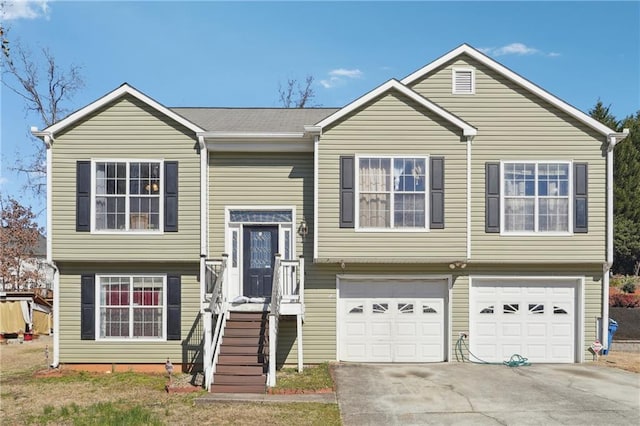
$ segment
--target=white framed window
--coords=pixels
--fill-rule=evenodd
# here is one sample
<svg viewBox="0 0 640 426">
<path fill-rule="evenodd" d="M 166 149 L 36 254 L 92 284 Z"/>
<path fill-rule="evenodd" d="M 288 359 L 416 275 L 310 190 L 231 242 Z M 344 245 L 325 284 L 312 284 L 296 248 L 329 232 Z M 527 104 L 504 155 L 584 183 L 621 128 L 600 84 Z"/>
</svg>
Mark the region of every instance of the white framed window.
<svg viewBox="0 0 640 426">
<path fill-rule="evenodd" d="M 414 230 L 427 228 L 427 170 L 428 158 L 423 156 L 391 157 L 363 156 L 357 158 L 357 211 L 358 229 L 403 229 Z"/>
<path fill-rule="evenodd" d="M 502 162 L 502 215 L 503 233 L 568 233 L 571 228 L 571 172 L 572 168 L 570 162 Z"/>
<path fill-rule="evenodd" d="M 92 179 L 93 183 L 92 198 L 92 231 L 104 232 L 137 231 L 144 232 L 160 232 L 163 218 L 163 194 L 164 190 L 163 171 L 163 162 L 159 160 L 93 160 L 92 165 Z"/>
<path fill-rule="evenodd" d="M 120 340 L 134 339 L 139 340 L 164 340 L 166 336 L 166 276 L 160 275 L 96 275 L 97 296 L 96 325 L 98 330 L 97 335 L 99 339 Z"/>
<path fill-rule="evenodd" d="M 452 94 L 475 94 L 475 70 L 472 68 L 452 68 Z"/>
</svg>

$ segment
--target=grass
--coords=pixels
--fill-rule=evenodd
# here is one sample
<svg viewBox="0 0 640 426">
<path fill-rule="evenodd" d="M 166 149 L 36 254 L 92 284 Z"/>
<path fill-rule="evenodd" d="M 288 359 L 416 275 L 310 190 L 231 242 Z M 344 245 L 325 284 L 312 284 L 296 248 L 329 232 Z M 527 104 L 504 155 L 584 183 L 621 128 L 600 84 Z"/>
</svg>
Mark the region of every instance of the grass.
<svg viewBox="0 0 640 426">
<path fill-rule="evenodd" d="M 72 371 L 62 368 L 61 374 L 39 377 L 33 375 L 34 371 L 44 369 L 44 344 L 50 344 L 50 338 L 42 338 L 43 342 L 7 345 L 0 348 L 0 399 L 0 424 L 23 425 L 142 425 L 204 424 L 227 425 L 341 425 L 338 404 L 295 403 L 287 404 L 236 403 L 195 404 L 201 393 L 169 394 L 163 390 L 168 381 L 164 375 L 143 374 L 130 372 L 99 374 Z M 319 374 L 314 367 L 295 380 Z M 308 382 L 314 387 L 325 387 L 322 380 L 315 379 Z M 328 378 L 328 365 L 319 368 L 323 371 L 324 378 Z M 293 371 L 285 370 L 284 375 L 297 376 Z M 40 350 L 32 350 L 37 346 L 41 346 Z"/>
<path fill-rule="evenodd" d="M 333 381 L 330 372 L 330 367 L 328 363 L 323 363 L 316 366 L 304 368 L 302 373 L 298 373 L 297 369 L 289 368 L 284 368 L 278 373 L 276 383 L 276 389 L 297 390 L 306 390 L 315 391 L 333 387 Z"/>
</svg>

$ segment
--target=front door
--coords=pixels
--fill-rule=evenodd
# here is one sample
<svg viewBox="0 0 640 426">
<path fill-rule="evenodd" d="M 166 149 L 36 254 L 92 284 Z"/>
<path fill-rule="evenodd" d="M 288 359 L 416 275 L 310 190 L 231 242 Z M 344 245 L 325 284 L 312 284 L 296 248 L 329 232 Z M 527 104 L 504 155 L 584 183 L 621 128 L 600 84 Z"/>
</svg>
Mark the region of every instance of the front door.
<svg viewBox="0 0 640 426">
<path fill-rule="evenodd" d="M 277 251 L 278 243 L 278 226 L 266 226 L 252 225 L 243 227 L 243 290 L 244 296 L 251 297 L 266 297 L 271 296 L 274 262 Z"/>
</svg>

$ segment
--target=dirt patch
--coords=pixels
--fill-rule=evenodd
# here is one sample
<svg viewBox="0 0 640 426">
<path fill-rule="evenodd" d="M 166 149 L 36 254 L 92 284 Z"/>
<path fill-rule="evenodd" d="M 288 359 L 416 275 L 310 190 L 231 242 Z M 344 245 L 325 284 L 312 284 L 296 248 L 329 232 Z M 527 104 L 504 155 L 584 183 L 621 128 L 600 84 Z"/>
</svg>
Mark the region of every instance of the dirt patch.
<svg viewBox="0 0 640 426">
<path fill-rule="evenodd" d="M 600 366 L 616 368 L 637 373 L 640 373 L 640 353 L 632 352 L 628 352 L 610 351 L 608 355 L 604 356 L 600 356 L 598 361 L 592 362 Z"/>
</svg>

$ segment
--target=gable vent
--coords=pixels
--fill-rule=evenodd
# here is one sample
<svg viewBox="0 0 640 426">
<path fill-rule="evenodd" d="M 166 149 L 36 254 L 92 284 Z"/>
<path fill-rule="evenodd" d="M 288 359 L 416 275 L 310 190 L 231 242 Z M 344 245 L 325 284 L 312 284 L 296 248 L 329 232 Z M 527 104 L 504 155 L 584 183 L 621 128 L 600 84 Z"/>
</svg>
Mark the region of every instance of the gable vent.
<svg viewBox="0 0 640 426">
<path fill-rule="evenodd" d="M 473 94 L 475 91 L 475 77 L 473 69 L 453 69 L 453 80 L 452 84 L 453 88 L 452 93 L 455 94 Z"/>
</svg>

